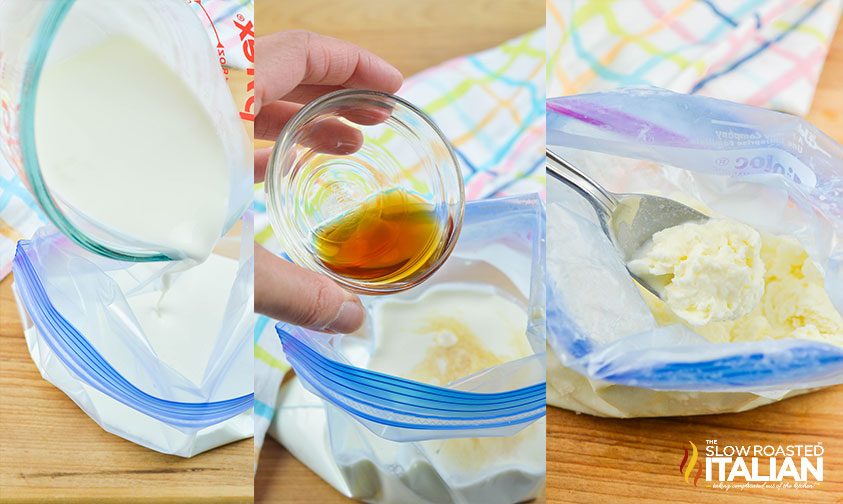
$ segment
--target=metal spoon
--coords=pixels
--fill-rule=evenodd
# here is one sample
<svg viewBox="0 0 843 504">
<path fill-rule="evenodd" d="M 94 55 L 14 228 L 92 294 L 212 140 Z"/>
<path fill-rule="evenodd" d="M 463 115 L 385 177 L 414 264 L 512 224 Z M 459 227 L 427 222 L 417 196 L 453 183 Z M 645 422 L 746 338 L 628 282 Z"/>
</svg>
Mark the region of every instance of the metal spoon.
<svg viewBox="0 0 843 504">
<path fill-rule="evenodd" d="M 645 194 L 613 193 L 607 190 L 555 153 L 546 149 L 546 165 L 547 173 L 572 188 L 589 201 L 594 208 L 605 232 L 619 252 L 625 264 L 629 263 L 636 255 L 652 238 L 656 232 L 688 222 L 703 222 L 709 220 L 708 216 L 674 200 Z M 631 275 L 644 287 L 659 298 L 665 285 L 657 277 L 643 278 L 630 271 Z"/>
</svg>

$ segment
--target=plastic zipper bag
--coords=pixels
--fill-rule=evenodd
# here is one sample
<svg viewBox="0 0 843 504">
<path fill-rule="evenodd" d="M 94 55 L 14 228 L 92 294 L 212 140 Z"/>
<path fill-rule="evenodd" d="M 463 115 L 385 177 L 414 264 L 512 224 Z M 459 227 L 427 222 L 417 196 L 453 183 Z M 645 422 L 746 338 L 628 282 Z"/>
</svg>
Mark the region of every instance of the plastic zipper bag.
<svg viewBox="0 0 843 504">
<path fill-rule="evenodd" d="M 206 275 L 202 282 L 218 282 L 222 279 L 199 266 L 178 272 L 178 263 L 139 264 L 116 261 L 89 253 L 49 228 L 38 232 L 32 239 L 19 242 L 13 266 L 15 277 L 14 290 L 24 325 L 25 336 L 33 359 L 43 377 L 61 389 L 105 430 L 162 453 L 191 456 L 221 445 L 253 435 L 251 408 L 253 400 L 251 331 L 254 323 L 252 309 L 252 257 L 250 231 L 245 231 L 238 244 L 221 241 L 211 258 L 227 272 L 227 283 L 212 301 L 221 308 L 218 314 L 210 312 L 215 308 L 197 303 L 193 314 L 209 310 L 203 317 L 214 320 L 203 328 L 213 328 L 206 334 L 191 334 L 189 319 L 185 330 L 174 333 L 160 330 L 154 338 L 148 322 L 141 322 L 140 308 L 160 298 L 162 282 L 180 282 L 174 275 Z"/>
<path fill-rule="evenodd" d="M 534 497 L 544 482 L 545 350 L 544 286 L 544 207 L 537 195 L 531 195 L 467 203 L 463 228 L 454 252 L 440 271 L 419 287 L 393 297 L 363 299 L 370 314 L 366 327 L 352 335 L 329 335 L 281 324 L 276 326 L 286 354 L 298 377 L 282 388 L 276 420 L 270 432 L 298 457 L 347 496 L 371 502 L 519 502 Z M 520 338 L 529 350 L 528 355 L 489 367 L 439 386 L 369 369 L 384 338 L 399 338 L 373 326 L 386 316 L 378 312 L 379 303 L 402 303 L 408 314 L 424 303 L 432 303 L 431 293 L 466 284 L 519 302 L 525 316 Z M 459 307 L 447 308 L 454 317 L 461 317 Z M 486 266 L 494 267 L 497 275 L 489 275 Z M 466 454 L 479 446 L 482 451 L 473 455 Z"/>
<path fill-rule="evenodd" d="M 548 145 L 614 191 L 650 193 L 671 197 L 687 196 L 720 215 L 744 222 L 761 232 L 794 237 L 824 277 L 825 289 L 838 312 L 843 308 L 841 191 L 843 187 L 843 148 L 799 117 L 729 102 L 646 87 L 552 99 L 547 102 Z M 553 404 L 592 413 L 619 416 L 704 413 L 747 409 L 809 389 L 843 382 L 843 348 L 828 342 L 794 338 L 714 344 L 681 324 L 659 326 L 588 205 L 565 186 L 549 181 L 548 343 L 552 351 L 549 398 Z"/>
</svg>

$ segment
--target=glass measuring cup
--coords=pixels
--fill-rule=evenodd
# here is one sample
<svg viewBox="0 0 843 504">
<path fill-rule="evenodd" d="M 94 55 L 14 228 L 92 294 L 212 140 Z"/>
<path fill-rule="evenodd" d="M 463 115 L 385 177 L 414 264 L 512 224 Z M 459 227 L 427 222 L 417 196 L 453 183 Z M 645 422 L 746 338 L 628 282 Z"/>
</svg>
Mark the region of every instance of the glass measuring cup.
<svg viewBox="0 0 843 504">
<path fill-rule="evenodd" d="M 389 94 L 363 90 L 339 90 L 306 104 L 285 126 L 276 141 L 268 166 L 265 188 L 271 224 L 285 251 L 295 263 L 325 275 L 351 291 L 369 295 L 393 293 L 409 289 L 425 280 L 444 263 L 456 243 L 462 223 L 464 204 L 463 179 L 455 153 L 442 133 L 427 115 L 403 99 Z"/>
<path fill-rule="evenodd" d="M 153 53 L 189 86 L 207 113 L 218 137 L 227 140 L 222 147 L 229 178 L 225 223 L 220 236 L 233 226 L 248 206 L 252 194 L 249 186 L 251 150 L 249 143 L 205 30 L 184 0 L 128 0 L 117 2 L 106 2 L 95 0 L 4 0 L 0 5 L 0 163 L 7 163 L 17 173 L 49 220 L 63 233 L 85 249 L 110 258 L 128 261 L 163 261 L 184 259 L 183 251 L 171 249 L 159 243 L 149 243 L 100 222 L 56 193 L 45 178 L 36 147 L 36 107 L 39 85 L 44 69 L 113 37 L 129 37 Z M 143 138 L 137 138 L 137 149 L 144 149 Z M 149 194 L 149 200 L 154 203 L 156 194 Z M 196 180 L 197 190 L 201 190 L 201 180 Z M 139 100 L 155 98 L 144 95 Z"/>
</svg>

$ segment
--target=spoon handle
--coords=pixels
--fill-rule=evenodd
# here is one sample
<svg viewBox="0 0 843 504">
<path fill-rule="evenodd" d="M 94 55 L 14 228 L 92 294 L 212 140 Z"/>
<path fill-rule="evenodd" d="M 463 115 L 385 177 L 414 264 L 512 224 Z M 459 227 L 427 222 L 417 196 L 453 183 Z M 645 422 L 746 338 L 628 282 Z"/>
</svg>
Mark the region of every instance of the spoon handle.
<svg viewBox="0 0 843 504">
<path fill-rule="evenodd" d="M 546 170 L 552 176 L 575 190 L 588 200 L 603 217 L 608 218 L 619 204 L 615 196 L 554 152 L 546 149 Z"/>
</svg>

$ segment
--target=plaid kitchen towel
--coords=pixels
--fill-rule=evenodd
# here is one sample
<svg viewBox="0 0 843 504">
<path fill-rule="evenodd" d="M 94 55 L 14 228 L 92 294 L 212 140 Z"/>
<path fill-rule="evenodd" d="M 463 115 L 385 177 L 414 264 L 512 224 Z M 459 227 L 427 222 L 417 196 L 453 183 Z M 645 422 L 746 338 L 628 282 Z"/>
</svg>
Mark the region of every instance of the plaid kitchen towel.
<svg viewBox="0 0 843 504">
<path fill-rule="evenodd" d="M 547 80 L 549 97 L 604 90 L 624 86 L 651 85 L 686 93 L 696 93 L 802 115 L 809 110 L 817 82 L 843 7 L 843 0 L 633 0 L 611 1 L 549 0 L 547 4 L 548 50 Z"/>
</svg>

